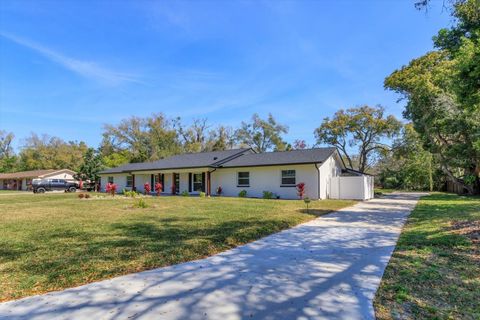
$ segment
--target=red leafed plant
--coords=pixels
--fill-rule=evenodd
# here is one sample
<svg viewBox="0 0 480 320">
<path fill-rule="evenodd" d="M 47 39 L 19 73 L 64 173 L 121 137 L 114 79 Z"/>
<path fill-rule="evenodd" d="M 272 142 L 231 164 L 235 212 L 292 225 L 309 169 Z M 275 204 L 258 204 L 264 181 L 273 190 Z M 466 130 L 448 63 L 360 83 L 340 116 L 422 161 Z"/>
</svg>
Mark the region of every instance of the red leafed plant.
<svg viewBox="0 0 480 320">
<path fill-rule="evenodd" d="M 155 191 L 158 197 L 159 195 L 160 197 L 160 194 L 163 190 L 163 185 L 159 182 L 157 182 L 154 187 L 155 187 Z"/>
<path fill-rule="evenodd" d="M 113 183 L 108 183 L 106 186 L 106 192 L 111 194 L 113 196 L 115 195 L 117 187 L 117 185 Z"/>
<path fill-rule="evenodd" d="M 298 183 L 296 186 L 297 191 L 297 195 L 298 195 L 300 199 L 303 199 L 305 195 L 305 183 L 301 182 L 302 183 Z"/>
<path fill-rule="evenodd" d="M 151 187 L 149 183 L 148 182 L 144 184 L 144 188 L 145 194 L 149 194 L 151 191 Z"/>
</svg>

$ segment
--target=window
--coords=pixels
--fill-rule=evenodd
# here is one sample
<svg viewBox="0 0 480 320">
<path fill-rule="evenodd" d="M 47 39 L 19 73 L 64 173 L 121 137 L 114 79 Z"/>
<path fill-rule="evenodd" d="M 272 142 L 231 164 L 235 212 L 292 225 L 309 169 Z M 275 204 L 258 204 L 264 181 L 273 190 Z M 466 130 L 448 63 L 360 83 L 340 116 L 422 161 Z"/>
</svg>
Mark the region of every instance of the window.
<svg viewBox="0 0 480 320">
<path fill-rule="evenodd" d="M 113 176 L 109 176 L 107 179 L 107 182 L 110 183 L 114 183 L 114 177 Z"/>
<path fill-rule="evenodd" d="M 296 183 L 296 174 L 295 170 L 282 170 L 281 173 L 281 185 L 295 185 Z"/>
<path fill-rule="evenodd" d="M 193 174 L 193 191 L 202 191 L 203 187 L 203 177 L 201 173 L 195 173 L 197 174 Z"/>
<path fill-rule="evenodd" d="M 249 186 L 249 172 L 238 172 L 237 177 L 237 185 L 240 186 Z"/>
<path fill-rule="evenodd" d="M 133 177 L 132 175 L 128 175 L 126 178 L 126 187 L 132 187 L 133 185 Z"/>
</svg>

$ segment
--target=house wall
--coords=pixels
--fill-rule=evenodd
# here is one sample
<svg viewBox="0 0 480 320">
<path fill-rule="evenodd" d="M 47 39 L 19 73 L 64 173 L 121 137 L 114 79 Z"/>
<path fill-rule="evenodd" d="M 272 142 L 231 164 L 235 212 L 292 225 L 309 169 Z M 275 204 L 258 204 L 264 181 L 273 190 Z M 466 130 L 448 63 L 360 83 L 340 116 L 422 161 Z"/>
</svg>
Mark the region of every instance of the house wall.
<svg viewBox="0 0 480 320">
<path fill-rule="evenodd" d="M 281 187 L 281 170 L 296 170 L 296 183 L 304 182 L 306 185 L 306 196 L 314 199 L 318 199 L 318 172 L 314 164 L 308 164 L 306 165 L 270 166 L 254 167 L 232 168 L 219 168 L 211 173 L 212 187 L 211 185 L 212 194 L 216 195 L 216 189 L 221 185 L 224 196 L 237 196 L 240 191 L 244 189 L 247 191 L 247 197 L 263 197 L 263 191 L 269 191 L 278 195 L 283 199 L 298 199 L 297 191 L 295 187 Z M 250 187 L 237 187 L 237 173 L 246 171 L 250 172 Z"/>
<path fill-rule="evenodd" d="M 331 193 L 330 195 L 332 177 L 340 176 L 342 166 L 339 160 L 335 156 L 331 156 L 319 167 L 320 175 L 320 199 L 326 199 L 331 198 Z"/>
<path fill-rule="evenodd" d="M 61 172 L 51 175 L 46 175 L 45 174 L 44 179 L 63 179 L 73 181 L 75 180 L 72 174 L 67 172 Z"/>
<path fill-rule="evenodd" d="M 110 174 L 106 175 L 102 175 L 101 178 L 101 191 L 105 192 L 106 190 L 106 186 L 108 182 L 108 177 L 111 176 L 114 178 L 114 182 L 117 186 L 117 192 L 121 192 L 125 189 L 129 189 L 131 188 L 126 188 L 126 179 L 127 175 L 125 174 Z"/>
</svg>

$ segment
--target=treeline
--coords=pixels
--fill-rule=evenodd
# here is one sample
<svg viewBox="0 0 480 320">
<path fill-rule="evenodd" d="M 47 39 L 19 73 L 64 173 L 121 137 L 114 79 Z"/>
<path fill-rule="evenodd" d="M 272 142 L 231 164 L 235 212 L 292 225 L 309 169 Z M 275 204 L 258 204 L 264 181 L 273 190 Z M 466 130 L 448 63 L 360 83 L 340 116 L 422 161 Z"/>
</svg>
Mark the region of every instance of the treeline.
<svg viewBox="0 0 480 320">
<path fill-rule="evenodd" d="M 67 142 L 59 138 L 46 135 L 38 135 L 34 133 L 27 137 L 17 154 L 13 149 L 14 134 L 0 130 L 0 172 L 9 172 L 42 169 L 54 169 L 67 168 L 78 172 L 85 161 L 85 156 L 89 151 L 89 158 L 95 157 L 105 167 L 113 167 L 132 162 L 153 161 L 181 153 L 216 151 L 244 147 L 250 147 L 258 152 L 290 150 L 294 148 L 303 148 L 308 147 L 304 141 L 294 141 L 293 145 L 286 142 L 283 137 L 288 131 L 288 127 L 278 123 L 271 114 L 264 120 L 255 113 L 248 122 L 243 122 L 236 128 L 222 126 L 214 127 L 205 119 L 195 119 L 191 125 L 185 125 L 179 117 L 171 119 L 162 114 L 155 114 L 143 118 L 133 116 L 123 120 L 117 125 L 106 124 L 104 128 L 100 145 L 95 148 L 90 147 L 84 142 L 71 141 Z"/>
</svg>

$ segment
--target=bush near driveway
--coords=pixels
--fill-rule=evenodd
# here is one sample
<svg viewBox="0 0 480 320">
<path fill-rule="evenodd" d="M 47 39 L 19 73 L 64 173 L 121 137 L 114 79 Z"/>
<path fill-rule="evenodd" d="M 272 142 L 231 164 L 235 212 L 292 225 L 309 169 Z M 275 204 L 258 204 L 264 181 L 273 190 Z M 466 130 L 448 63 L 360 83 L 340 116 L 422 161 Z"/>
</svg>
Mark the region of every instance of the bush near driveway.
<svg viewBox="0 0 480 320">
<path fill-rule="evenodd" d="M 257 239 L 312 219 L 321 214 L 347 206 L 352 205 L 354 201 L 325 200 L 312 202 L 312 214 L 303 213 L 304 204 L 300 201 L 251 199 L 220 197 L 203 198 L 193 197 L 143 197 L 147 208 L 134 208 L 139 199 L 132 198 L 95 195 L 88 201 L 80 201 L 75 194 L 45 194 L 41 196 L 0 196 L 0 301 L 9 300 L 53 290 L 58 290 L 120 275 L 202 258 Z"/>
</svg>

